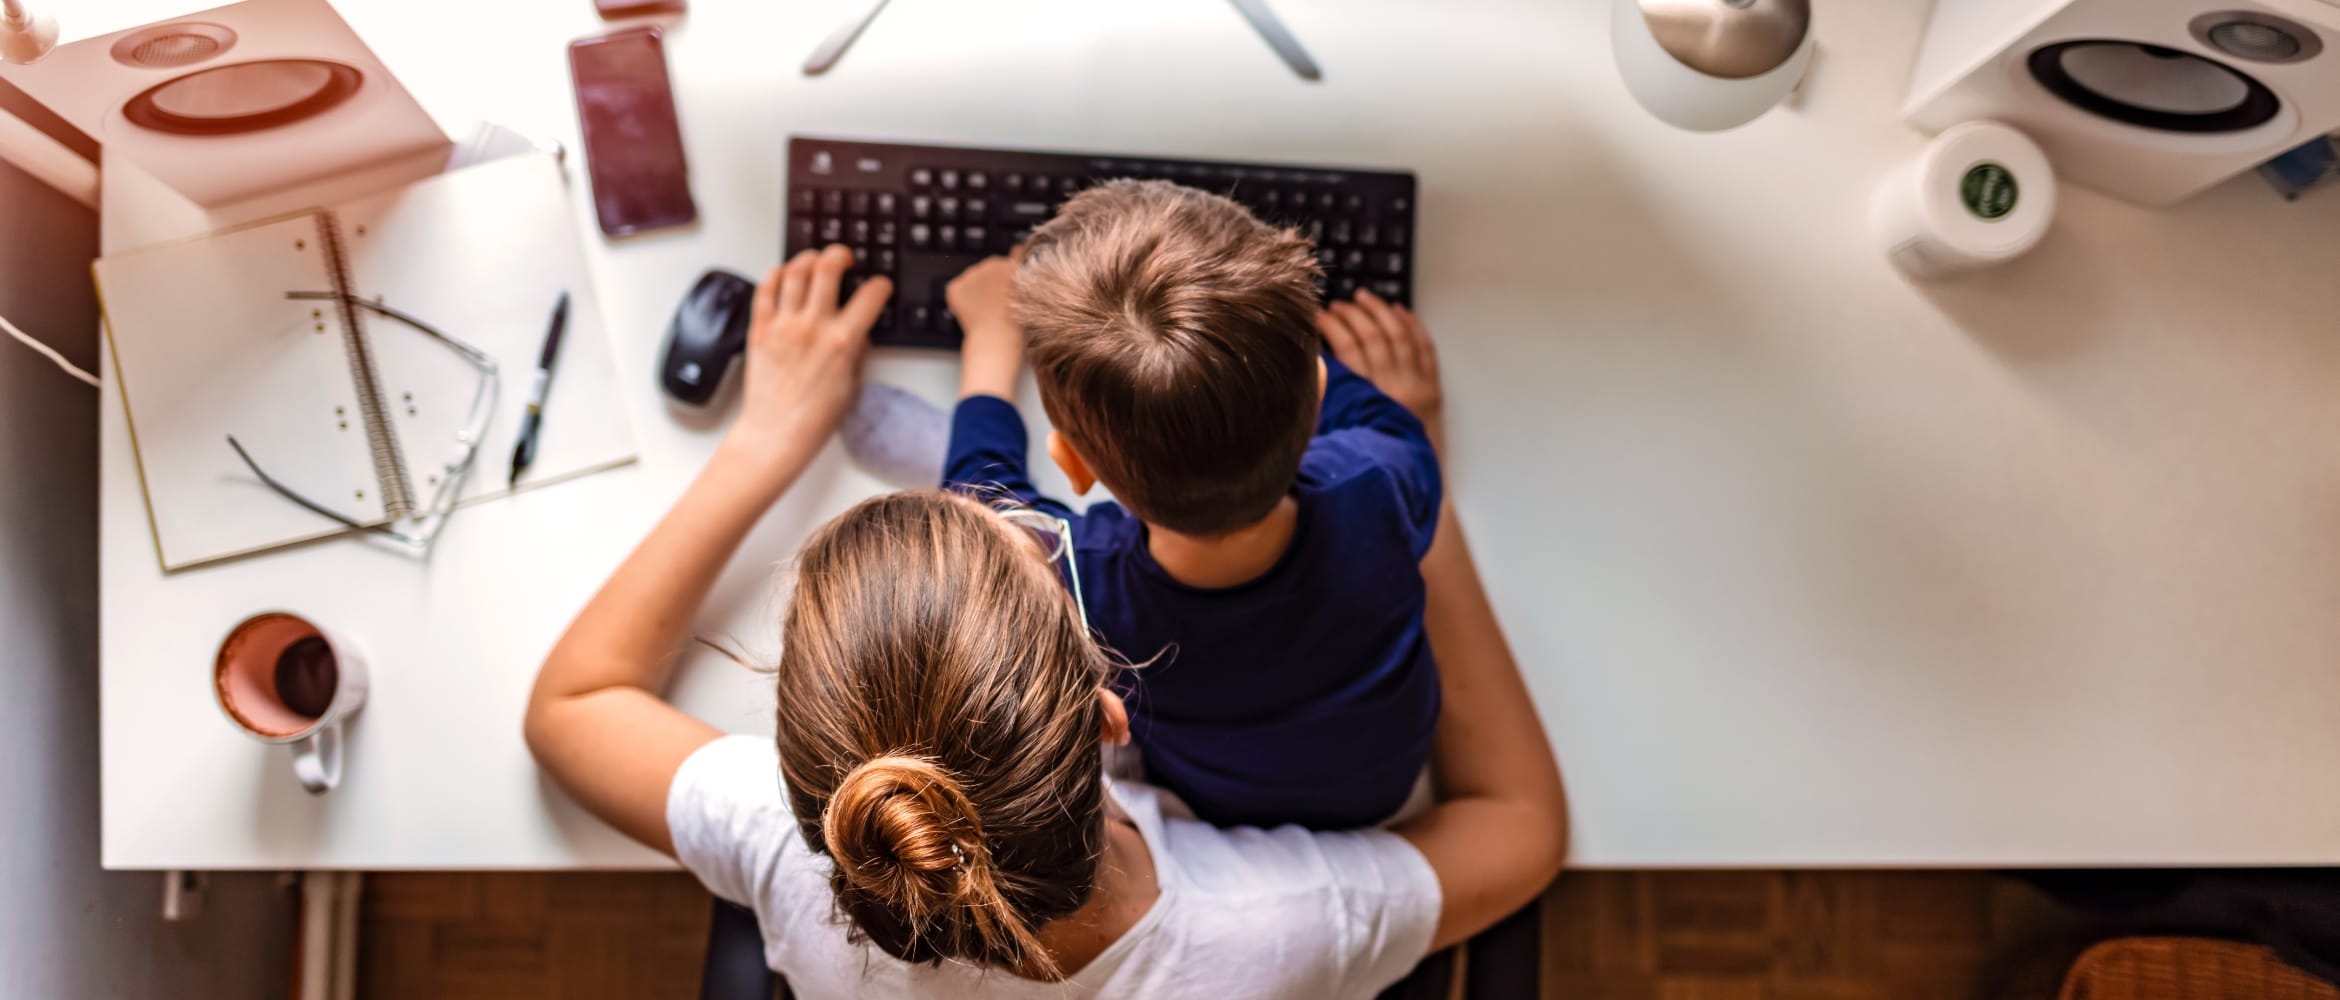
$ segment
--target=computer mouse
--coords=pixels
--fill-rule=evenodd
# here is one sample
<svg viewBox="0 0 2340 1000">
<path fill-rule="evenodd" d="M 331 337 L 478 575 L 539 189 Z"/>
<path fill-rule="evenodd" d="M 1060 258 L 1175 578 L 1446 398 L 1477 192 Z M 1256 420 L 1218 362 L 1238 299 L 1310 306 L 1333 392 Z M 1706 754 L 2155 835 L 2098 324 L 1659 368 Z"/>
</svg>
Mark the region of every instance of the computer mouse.
<svg viewBox="0 0 2340 1000">
<path fill-rule="evenodd" d="M 667 331 L 661 364 L 661 386 L 668 395 L 681 402 L 702 407 L 713 397 L 732 365 L 745 349 L 755 286 L 744 277 L 715 268 L 704 273 L 678 305 Z"/>
</svg>

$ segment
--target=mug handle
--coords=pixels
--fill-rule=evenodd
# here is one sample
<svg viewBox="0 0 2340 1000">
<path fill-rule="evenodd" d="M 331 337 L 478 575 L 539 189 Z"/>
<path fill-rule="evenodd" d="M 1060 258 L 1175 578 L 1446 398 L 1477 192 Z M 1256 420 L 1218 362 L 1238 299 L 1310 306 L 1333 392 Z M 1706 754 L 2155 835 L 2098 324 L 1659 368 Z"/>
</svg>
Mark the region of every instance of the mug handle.
<svg viewBox="0 0 2340 1000">
<path fill-rule="evenodd" d="M 342 771 L 342 721 L 337 718 L 292 744 L 294 773 L 306 790 L 313 795 L 322 794 L 338 786 Z"/>
</svg>

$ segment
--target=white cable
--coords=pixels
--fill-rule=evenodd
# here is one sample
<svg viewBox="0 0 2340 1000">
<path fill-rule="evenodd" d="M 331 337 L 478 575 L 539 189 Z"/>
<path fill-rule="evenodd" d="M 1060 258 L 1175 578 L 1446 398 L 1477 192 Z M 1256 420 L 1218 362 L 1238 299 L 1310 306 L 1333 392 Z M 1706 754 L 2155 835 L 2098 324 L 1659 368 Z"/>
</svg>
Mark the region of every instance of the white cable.
<svg viewBox="0 0 2340 1000">
<path fill-rule="evenodd" d="M 71 376 L 93 387 L 101 386 L 98 377 L 78 367 L 52 348 L 28 335 L 7 320 L 4 316 L 0 316 L 0 329 L 48 359 Z"/>
</svg>

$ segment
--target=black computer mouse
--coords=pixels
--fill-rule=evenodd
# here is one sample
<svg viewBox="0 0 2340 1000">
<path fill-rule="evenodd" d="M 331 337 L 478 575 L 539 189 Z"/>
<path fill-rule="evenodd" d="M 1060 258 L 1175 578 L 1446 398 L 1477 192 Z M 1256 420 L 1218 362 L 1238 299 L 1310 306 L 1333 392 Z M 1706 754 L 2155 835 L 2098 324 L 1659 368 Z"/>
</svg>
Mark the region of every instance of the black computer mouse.
<svg viewBox="0 0 2340 1000">
<path fill-rule="evenodd" d="M 677 307 L 667 332 L 660 369 L 661 388 L 675 400 L 702 407 L 712 398 L 734 362 L 745 350 L 754 292 L 754 284 L 737 274 L 717 269 L 705 272 Z"/>
</svg>

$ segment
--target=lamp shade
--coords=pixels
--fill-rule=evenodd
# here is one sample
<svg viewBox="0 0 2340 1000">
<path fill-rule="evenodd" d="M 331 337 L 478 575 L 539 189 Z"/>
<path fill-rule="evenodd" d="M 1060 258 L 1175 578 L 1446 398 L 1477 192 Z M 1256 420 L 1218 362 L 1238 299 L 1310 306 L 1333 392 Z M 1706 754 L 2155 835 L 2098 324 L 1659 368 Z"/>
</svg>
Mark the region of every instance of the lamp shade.
<svg viewBox="0 0 2340 1000">
<path fill-rule="evenodd" d="M 1612 37 L 1614 56 L 1629 93 L 1652 115 L 1677 127 L 1695 131 L 1717 131 L 1742 125 L 1779 103 L 1799 83 L 1814 53 L 1806 0 L 1613 0 Z"/>
</svg>

